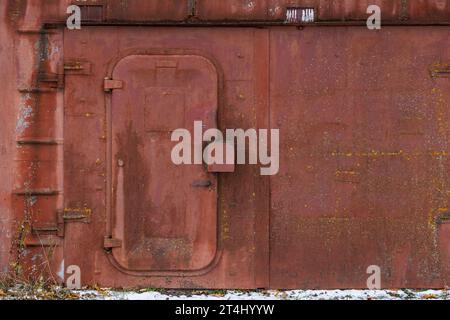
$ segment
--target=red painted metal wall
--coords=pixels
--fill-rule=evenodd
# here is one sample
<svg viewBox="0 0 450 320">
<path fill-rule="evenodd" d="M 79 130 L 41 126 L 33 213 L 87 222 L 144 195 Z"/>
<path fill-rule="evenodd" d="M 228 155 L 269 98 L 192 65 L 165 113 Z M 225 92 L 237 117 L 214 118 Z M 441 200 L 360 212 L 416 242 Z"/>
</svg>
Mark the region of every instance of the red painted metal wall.
<svg viewBox="0 0 450 320">
<path fill-rule="evenodd" d="M 80 266 L 82 283 L 121 287 L 137 286 L 199 288 L 365 288 L 368 265 L 381 266 L 383 287 L 445 287 L 450 280 L 449 170 L 450 2 L 443 0 L 416 1 L 246 0 L 126 1 L 10 0 L 0 3 L 0 54 L 2 65 L 0 150 L 2 177 L 0 185 L 0 271 L 46 276 L 63 283 L 68 265 Z M 194 120 L 203 120 L 207 127 L 280 129 L 280 173 L 271 177 L 259 175 L 259 166 L 237 166 L 234 173 L 209 173 L 202 167 L 175 169 L 164 156 L 171 147 L 167 134 L 177 126 L 189 127 Z M 314 23 L 286 23 L 286 10 L 293 7 L 313 8 L 317 17 Z M 86 19 L 80 31 L 65 29 L 66 9 L 69 4 L 79 4 Z M 372 31 L 366 29 L 367 5 L 376 4 L 382 8 L 382 30 Z M 118 88 L 105 91 L 104 77 L 121 81 L 109 82 Z"/>
</svg>

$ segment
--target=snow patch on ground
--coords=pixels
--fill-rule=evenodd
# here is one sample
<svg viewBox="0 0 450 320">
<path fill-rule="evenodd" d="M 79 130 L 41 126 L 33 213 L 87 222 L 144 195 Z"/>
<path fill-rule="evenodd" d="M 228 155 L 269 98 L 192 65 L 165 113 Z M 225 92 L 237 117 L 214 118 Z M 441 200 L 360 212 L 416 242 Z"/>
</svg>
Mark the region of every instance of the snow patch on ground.
<svg viewBox="0 0 450 320">
<path fill-rule="evenodd" d="M 58 286 L 49 287 L 45 289 L 42 287 L 19 284 L 12 287 L 0 287 L 0 299 L 13 300 L 19 299 L 20 300 L 450 300 L 450 292 L 446 290 L 411 290 L 407 289 L 399 290 L 284 290 L 259 290 L 255 291 L 247 290 L 183 290 L 161 289 L 140 289 L 124 291 L 97 288 L 93 289 L 77 290 L 72 291 Z"/>
<path fill-rule="evenodd" d="M 167 293 L 155 291 L 144 291 L 146 290 L 123 292 L 106 290 L 101 293 L 94 291 L 85 291 L 79 292 L 81 298 L 108 300 L 402 300 L 406 299 L 411 300 L 450 300 L 449 293 L 445 290 L 427 290 L 423 291 L 403 290 L 317 290 L 261 291 L 226 291 L 219 293 L 198 293 L 192 292 L 186 293 L 182 291 Z"/>
</svg>

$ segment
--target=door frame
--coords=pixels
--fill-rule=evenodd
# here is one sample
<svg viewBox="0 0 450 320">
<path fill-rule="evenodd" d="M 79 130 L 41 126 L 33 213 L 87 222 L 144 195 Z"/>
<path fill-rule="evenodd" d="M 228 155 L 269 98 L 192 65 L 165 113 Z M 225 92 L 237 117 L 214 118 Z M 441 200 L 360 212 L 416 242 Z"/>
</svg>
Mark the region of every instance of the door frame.
<svg viewBox="0 0 450 320">
<path fill-rule="evenodd" d="M 223 108 L 224 74 L 218 62 L 211 56 L 199 50 L 181 49 L 135 49 L 131 50 L 125 50 L 115 57 L 108 65 L 107 73 L 105 79 L 112 79 L 113 73 L 116 67 L 121 60 L 132 55 L 163 55 L 167 56 L 184 55 L 198 56 L 206 59 L 215 67 L 218 78 L 217 90 L 218 94 L 216 123 L 219 126 Z M 107 161 L 106 166 L 107 170 L 106 179 L 106 225 L 105 240 L 112 238 L 113 232 L 112 220 L 114 215 L 112 203 L 113 204 L 113 151 L 112 140 L 113 136 L 112 117 L 112 91 L 105 91 L 104 97 L 105 101 L 106 125 L 106 136 L 107 152 L 106 157 Z M 217 266 L 221 258 L 223 251 L 223 247 L 220 233 L 222 222 L 220 212 L 220 201 L 218 201 L 216 210 L 217 218 L 217 229 L 216 238 L 217 248 L 215 257 L 209 265 L 199 270 L 185 271 L 134 271 L 123 268 L 116 260 L 113 255 L 110 249 L 107 255 L 109 261 L 115 268 L 124 273 L 129 275 L 141 277 L 170 276 L 180 277 L 189 276 L 200 276 L 208 273 Z M 220 175 L 217 176 L 217 190 L 218 200 L 220 199 Z"/>
</svg>

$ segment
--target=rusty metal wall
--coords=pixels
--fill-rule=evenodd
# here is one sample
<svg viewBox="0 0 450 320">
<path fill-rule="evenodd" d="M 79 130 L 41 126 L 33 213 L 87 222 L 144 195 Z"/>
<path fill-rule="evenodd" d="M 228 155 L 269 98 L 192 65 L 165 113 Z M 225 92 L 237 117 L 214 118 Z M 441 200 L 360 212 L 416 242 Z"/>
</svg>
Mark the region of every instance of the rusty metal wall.
<svg viewBox="0 0 450 320">
<path fill-rule="evenodd" d="M 421 21 L 437 21 L 442 19 L 448 21 L 450 10 L 449 4 L 447 0 L 426 1 L 402 1 L 380 0 L 352 0 L 344 1 L 322 0 L 264 0 L 260 1 L 244 0 L 218 1 L 210 1 L 204 0 L 197 2 L 198 16 L 201 19 L 210 19 L 227 20 L 231 19 L 280 20 L 285 20 L 285 9 L 288 7 L 298 7 L 315 8 L 318 12 L 318 17 L 319 21 L 337 21 L 366 20 L 367 15 L 366 10 L 369 5 L 379 5 L 383 10 L 383 20 L 388 21 L 395 21 L 397 20 L 418 22 Z"/>
<path fill-rule="evenodd" d="M 0 166 L 2 182 L 0 185 L 0 272 L 7 272 L 9 265 L 9 258 L 11 246 L 13 239 L 13 231 L 11 227 L 13 222 L 13 213 L 10 199 L 13 175 L 11 170 L 15 167 L 13 162 L 14 154 L 14 138 L 17 110 L 21 105 L 19 98 L 15 93 L 16 87 L 16 70 L 14 66 L 15 54 L 12 48 L 12 43 L 14 36 L 15 28 L 9 28 L 7 19 L 3 19 L 0 23 L 0 53 L 1 57 L 0 61 L 2 72 L 2 79 L 10 79 L 5 82 L 0 91 L 0 102 L 2 113 L 2 130 L 0 136 L 0 154 L 2 160 Z M 3 4 L 0 8 L 0 14 L 3 18 L 7 16 L 7 8 Z"/>
<path fill-rule="evenodd" d="M 364 286 L 365 271 L 369 265 L 380 265 L 384 286 L 401 287 L 405 285 L 439 286 L 448 281 L 450 243 L 447 237 L 450 225 L 438 223 L 441 216 L 448 214 L 450 117 L 448 110 L 450 82 L 448 77 L 433 79 L 429 68 L 450 59 L 449 32 L 446 27 L 391 27 L 376 33 L 369 33 L 363 28 L 336 27 L 331 29 L 309 28 L 300 31 L 277 28 L 271 30 L 271 106 L 271 126 L 281 129 L 280 172 L 271 178 L 271 285 L 278 287 L 347 287 Z M 285 61 L 298 61 L 294 65 Z"/>
<path fill-rule="evenodd" d="M 148 0 L 144 1 L 138 0 L 117 1 L 95 0 L 51 0 L 42 2 L 42 17 L 46 22 L 53 21 L 58 21 L 65 17 L 65 11 L 68 4 L 73 4 L 101 6 L 103 13 L 96 19 L 100 21 L 133 22 L 158 22 L 181 21 L 194 23 L 204 21 L 238 21 L 242 23 L 246 21 L 277 22 L 284 22 L 286 17 L 286 7 L 300 7 L 313 8 L 317 10 L 318 22 L 366 21 L 367 17 L 366 9 L 370 5 L 378 5 L 383 8 L 382 18 L 385 22 L 420 23 L 436 23 L 449 22 L 450 4 L 447 0 L 315 0 L 230 0 L 222 1 L 200 0 Z M 16 1 L 16 3 L 24 3 L 24 1 Z M 38 4 L 41 0 L 34 0 Z"/>
<path fill-rule="evenodd" d="M 110 286 L 146 286 L 200 288 L 324 288 L 365 287 L 367 265 L 381 265 L 385 287 L 442 287 L 448 284 L 450 272 L 449 187 L 449 78 L 450 2 L 445 0 L 413 1 L 252 0 L 121 1 L 91 0 L 10 0 L 0 3 L 0 50 L 3 80 L 0 90 L 2 117 L 0 144 L 2 179 L 0 186 L 0 270 L 46 276 L 63 283 L 67 266 L 80 265 L 83 283 Z M 280 174 L 270 178 L 260 176 L 258 167 L 238 166 L 234 174 L 218 174 L 217 227 L 208 231 L 217 233 L 217 242 L 203 243 L 215 247 L 204 250 L 208 266 L 197 270 L 191 260 L 178 257 L 178 265 L 191 270 L 125 270 L 113 260 L 122 253 L 112 231 L 117 198 L 108 191 L 116 182 L 121 170 L 109 170 L 113 162 L 109 133 L 113 122 L 107 104 L 114 105 L 114 93 L 104 93 L 103 77 L 113 75 L 115 63 L 124 57 L 138 53 L 150 56 L 198 56 L 214 64 L 218 81 L 218 128 L 279 128 L 281 132 L 281 155 Z M 80 31 L 65 30 L 66 7 L 77 3 L 90 15 Z M 285 24 L 287 7 L 315 8 L 318 20 L 311 24 Z M 383 30 L 374 33 L 364 28 L 368 3 L 382 6 Z M 138 149 L 129 148 L 127 152 L 137 159 Z M 149 230 L 125 227 L 146 234 Z M 182 28 L 191 25 L 201 28 Z"/>
<path fill-rule="evenodd" d="M 65 57 L 66 61 L 83 60 L 92 62 L 95 72 L 89 75 L 66 75 L 65 122 L 65 208 L 79 208 L 85 205 L 95 213 L 105 211 L 105 203 L 110 203 L 114 208 L 119 206 L 120 197 L 113 192 L 111 201 L 104 187 L 105 175 L 110 160 L 113 167 L 110 178 L 114 189 L 119 189 L 118 182 L 117 156 L 122 157 L 126 153 L 124 174 L 130 175 L 135 180 L 152 173 L 147 169 L 151 162 L 141 160 L 150 156 L 149 152 L 144 153 L 138 149 L 146 148 L 142 141 L 143 136 L 134 125 L 126 135 L 130 139 L 136 137 L 135 143 L 120 142 L 121 146 L 108 159 L 103 138 L 117 144 L 115 134 L 109 138 L 104 123 L 108 116 L 105 112 L 103 89 L 98 84 L 107 75 L 113 77 L 115 63 L 128 56 L 147 55 L 166 56 L 166 60 L 171 61 L 171 56 L 195 56 L 214 64 L 218 79 L 218 88 L 219 128 L 238 127 L 246 128 L 267 126 L 260 124 L 257 114 L 267 114 L 267 104 L 263 101 L 257 104 L 255 91 L 261 91 L 258 87 L 267 85 L 264 81 L 267 68 L 267 57 L 254 52 L 267 52 L 267 30 L 237 29 L 233 31 L 218 28 L 198 29 L 164 29 L 121 27 L 113 29 L 114 37 L 107 36 L 112 31 L 109 26 L 65 33 Z M 235 174 L 219 176 L 219 186 L 214 183 L 205 190 L 190 186 L 190 192 L 219 193 L 217 207 L 208 216 L 196 218 L 202 234 L 217 236 L 217 244 L 212 241 L 205 244 L 203 254 L 209 256 L 209 263 L 201 268 L 182 270 L 153 270 L 134 270 L 132 261 L 125 269 L 120 261 L 121 248 L 113 248 L 110 254 L 104 254 L 103 240 L 108 231 L 104 230 L 104 217 L 94 213 L 88 225 L 67 224 L 65 238 L 70 249 L 65 252 L 65 264 L 79 264 L 86 273 L 85 281 L 102 283 L 108 285 L 141 285 L 165 287 L 266 287 L 268 270 L 268 225 L 267 207 L 262 210 L 256 210 L 268 200 L 268 194 L 259 192 L 267 179 L 257 175 L 258 168 L 251 166 L 241 166 Z M 123 119 L 131 117 L 130 112 L 117 110 L 125 105 L 138 105 L 143 108 L 138 92 L 126 92 L 134 87 L 123 75 L 123 80 L 128 89 L 113 91 L 111 104 L 113 132 L 117 132 L 121 119 L 116 117 L 123 113 Z M 143 75 L 130 73 L 130 79 L 138 79 L 148 87 L 152 87 L 154 68 L 142 64 Z M 184 193 L 179 187 L 195 170 L 189 169 L 192 173 L 176 180 L 161 175 L 159 179 L 161 184 L 173 186 L 174 192 Z M 200 117 L 206 124 L 211 122 L 202 116 L 205 112 L 198 99 L 192 107 L 188 127 L 192 126 L 193 117 Z M 160 51 L 142 50 L 142 43 L 153 38 L 153 46 Z M 120 94 L 127 94 L 132 101 L 116 104 Z M 126 229 L 137 229 L 142 219 L 127 223 Z M 125 206 L 134 205 L 133 212 L 144 209 L 136 201 L 144 201 L 144 197 Z M 203 221 L 211 221 L 211 214 L 217 217 L 217 225 L 203 225 Z M 118 216 L 114 211 L 105 214 L 117 223 Z M 86 149 L 78 148 L 84 141 L 90 141 Z M 139 168 L 139 174 L 134 178 L 130 171 Z M 174 216 L 172 224 L 184 224 Z M 134 250 L 147 250 L 144 243 Z M 85 252 L 85 259 L 80 260 L 80 250 Z M 170 86 L 174 85 L 169 74 L 167 80 Z M 80 174 L 80 170 L 86 170 L 89 174 Z M 161 57 L 161 64 L 169 63 Z M 216 111 L 208 116 L 215 118 Z M 92 248 L 93 242 L 101 245 Z M 211 250 L 215 253 L 213 257 L 208 254 Z M 137 234 L 149 232 L 136 230 Z M 190 88 L 197 90 L 202 93 L 202 88 Z M 185 48 L 170 51 L 169 48 Z M 205 195 L 204 204 L 210 197 Z M 160 117 L 161 124 L 166 122 Z M 97 50 L 85 50 L 92 47 Z M 196 179 L 202 179 L 199 173 Z M 125 181 L 125 198 L 127 186 Z"/>
</svg>

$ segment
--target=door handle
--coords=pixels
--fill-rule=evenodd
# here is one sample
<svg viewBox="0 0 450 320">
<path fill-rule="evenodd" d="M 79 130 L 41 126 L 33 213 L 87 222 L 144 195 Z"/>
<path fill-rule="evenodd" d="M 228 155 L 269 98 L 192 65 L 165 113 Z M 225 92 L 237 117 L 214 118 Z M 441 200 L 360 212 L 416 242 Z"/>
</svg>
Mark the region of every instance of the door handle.
<svg viewBox="0 0 450 320">
<path fill-rule="evenodd" d="M 211 186 L 212 186 L 212 182 L 209 180 L 197 180 L 192 183 L 193 188 L 194 187 L 201 188 L 207 188 Z"/>
</svg>

